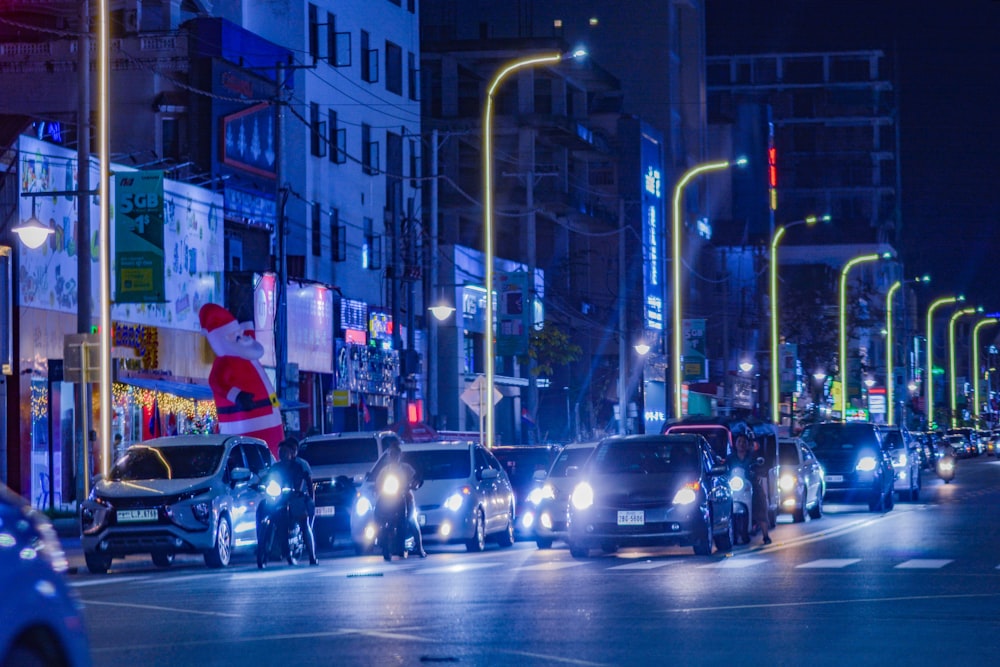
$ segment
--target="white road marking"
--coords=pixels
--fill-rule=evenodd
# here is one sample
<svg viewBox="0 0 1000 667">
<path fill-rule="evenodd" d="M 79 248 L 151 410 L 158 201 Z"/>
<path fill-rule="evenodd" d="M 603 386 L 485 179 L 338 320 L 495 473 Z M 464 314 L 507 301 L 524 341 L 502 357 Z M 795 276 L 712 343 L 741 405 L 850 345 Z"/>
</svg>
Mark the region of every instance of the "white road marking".
<svg viewBox="0 0 1000 667">
<path fill-rule="evenodd" d="M 552 561 L 544 563 L 516 568 L 514 569 L 521 571 L 551 571 L 564 569 L 583 565 L 583 562 L 566 562 Z"/>
<path fill-rule="evenodd" d="M 719 562 L 697 566 L 700 568 L 728 569 L 742 569 L 768 562 L 768 559 L 749 556 L 741 558 L 727 558 Z"/>
<path fill-rule="evenodd" d="M 478 569 L 499 567 L 499 563 L 483 562 L 478 562 L 474 563 L 458 563 L 451 565 L 415 569 L 413 574 L 451 574 Z"/>
<path fill-rule="evenodd" d="M 613 566 L 607 569 L 616 570 L 646 570 L 655 569 L 674 564 L 679 561 L 667 561 L 663 560 L 657 561 L 648 561 L 631 562 L 626 564 Z"/>
<path fill-rule="evenodd" d="M 796 566 L 796 568 L 802 568 L 825 569 L 843 568 L 857 563 L 862 559 L 854 558 L 845 558 L 843 559 L 819 559 L 805 563 Z"/>
<path fill-rule="evenodd" d="M 94 601 L 82 600 L 84 606 L 105 606 L 157 611 L 166 611 L 179 616 L 190 615 L 201 615 L 236 618 L 242 618 L 244 614 L 238 613 L 230 613 L 198 610 L 189 608 L 179 608 L 154 605 L 150 605 L 131 603 L 124 603 L 101 601 Z"/>
<path fill-rule="evenodd" d="M 939 569 L 944 567 L 954 561 L 950 559 L 912 559 L 896 565 L 894 569 Z"/>
<path fill-rule="evenodd" d="M 111 576 L 103 576 L 101 577 L 79 581 L 71 580 L 68 585 L 75 588 L 88 587 L 98 585 L 111 585 L 135 581 L 149 580 L 152 577 L 146 576 L 125 576 L 121 577 Z"/>
</svg>

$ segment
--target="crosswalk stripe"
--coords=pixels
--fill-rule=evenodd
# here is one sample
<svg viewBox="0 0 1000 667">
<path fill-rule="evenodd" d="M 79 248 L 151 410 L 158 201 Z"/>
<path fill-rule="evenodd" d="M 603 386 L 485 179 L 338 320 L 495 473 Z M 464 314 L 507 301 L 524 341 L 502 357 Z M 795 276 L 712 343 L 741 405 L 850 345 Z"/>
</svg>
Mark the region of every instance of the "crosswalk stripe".
<svg viewBox="0 0 1000 667">
<path fill-rule="evenodd" d="M 855 558 L 846 558 L 844 559 L 819 559 L 805 563 L 796 566 L 796 568 L 803 568 L 824 569 L 843 568 L 861 561 L 861 559 Z"/>
<path fill-rule="evenodd" d="M 116 584 L 130 582 L 147 580 L 152 577 L 147 576 L 107 576 L 103 577 L 78 581 L 70 581 L 69 585 L 75 588 L 99 585 Z"/>
<path fill-rule="evenodd" d="M 655 569 L 677 563 L 677 561 L 660 561 L 642 561 L 626 563 L 627 564 L 613 566 L 607 569 L 618 570 L 646 570 Z"/>
<path fill-rule="evenodd" d="M 489 562 L 475 563 L 458 563 L 451 565 L 422 568 L 413 569 L 415 574 L 451 574 L 478 569 L 498 567 L 499 563 Z"/>
<path fill-rule="evenodd" d="M 912 559 L 896 565 L 894 569 L 939 569 L 954 561 L 950 559 Z"/>
<path fill-rule="evenodd" d="M 564 569 L 582 565 L 582 562 L 566 562 L 552 561 L 544 563 L 516 568 L 515 569 L 522 571 L 550 571 Z"/>
<path fill-rule="evenodd" d="M 747 558 L 727 558 L 716 563 L 697 566 L 700 568 L 730 569 L 742 569 L 765 563 L 769 559 L 759 558 L 745 557 Z"/>
</svg>

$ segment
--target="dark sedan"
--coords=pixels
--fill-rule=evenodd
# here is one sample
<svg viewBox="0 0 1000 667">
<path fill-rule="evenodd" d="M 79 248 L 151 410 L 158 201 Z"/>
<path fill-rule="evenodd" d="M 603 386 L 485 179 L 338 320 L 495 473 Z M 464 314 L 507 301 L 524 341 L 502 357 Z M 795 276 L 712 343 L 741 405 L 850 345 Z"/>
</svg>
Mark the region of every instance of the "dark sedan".
<svg viewBox="0 0 1000 667">
<path fill-rule="evenodd" d="M 572 556 L 579 558 L 588 557 L 590 548 L 600 548 L 607 553 L 614 553 L 620 546 L 665 545 L 691 546 L 698 555 L 711 555 L 714 543 L 719 550 L 730 550 L 733 544 L 732 497 L 725 466 L 718 465 L 707 440 L 697 435 L 634 435 L 607 438 L 599 443 L 585 465 L 571 494 L 567 540 Z"/>
<path fill-rule="evenodd" d="M 801 435 L 824 469 L 827 497 L 839 496 L 849 501 L 860 499 L 867 502 L 870 511 L 888 511 L 894 507 L 893 491 L 895 475 L 889 451 L 883 445 L 879 430 L 874 424 L 863 422 L 826 422 L 807 426 Z"/>
</svg>

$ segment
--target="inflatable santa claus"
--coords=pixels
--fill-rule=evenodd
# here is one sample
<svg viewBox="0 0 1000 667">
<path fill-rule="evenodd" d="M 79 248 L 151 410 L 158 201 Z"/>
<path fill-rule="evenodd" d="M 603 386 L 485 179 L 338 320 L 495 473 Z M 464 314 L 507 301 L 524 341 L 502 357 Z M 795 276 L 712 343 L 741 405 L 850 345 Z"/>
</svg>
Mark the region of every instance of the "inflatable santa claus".
<svg viewBox="0 0 1000 667">
<path fill-rule="evenodd" d="M 229 311 L 216 304 L 208 303 L 199 310 L 199 317 L 203 332 L 216 355 L 209 377 L 218 416 L 220 433 L 247 435 L 265 440 L 274 456 L 278 456 L 277 448 L 284 435 L 278 400 L 272 385 L 259 361 L 264 352 L 263 347 L 255 338 L 252 324 L 241 325 Z"/>
</svg>

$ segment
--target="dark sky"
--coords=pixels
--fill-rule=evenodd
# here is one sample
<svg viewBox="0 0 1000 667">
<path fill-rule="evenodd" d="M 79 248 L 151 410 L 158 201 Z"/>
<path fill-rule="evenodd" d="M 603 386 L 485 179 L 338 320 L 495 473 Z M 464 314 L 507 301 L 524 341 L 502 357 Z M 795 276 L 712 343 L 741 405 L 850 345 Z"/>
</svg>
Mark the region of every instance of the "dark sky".
<svg viewBox="0 0 1000 667">
<path fill-rule="evenodd" d="M 707 0 L 709 54 L 763 52 L 880 49 L 898 58 L 898 92 L 900 97 L 903 242 L 901 250 L 908 277 L 931 272 L 934 281 L 921 298 L 959 293 L 995 312 L 1000 310 L 1000 0 L 954 0 L 950 2 L 922 0 Z"/>
</svg>

